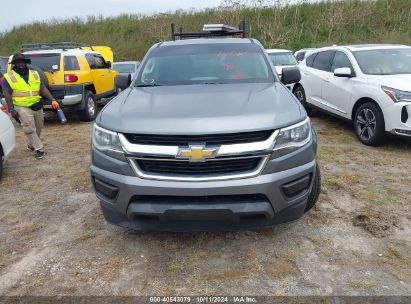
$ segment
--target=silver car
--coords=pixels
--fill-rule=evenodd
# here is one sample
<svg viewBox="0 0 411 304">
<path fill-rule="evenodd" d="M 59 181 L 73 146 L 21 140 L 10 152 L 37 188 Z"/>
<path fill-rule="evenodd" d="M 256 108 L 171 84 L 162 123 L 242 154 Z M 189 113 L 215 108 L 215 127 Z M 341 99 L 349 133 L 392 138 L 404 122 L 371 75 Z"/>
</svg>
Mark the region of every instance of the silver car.
<svg viewBox="0 0 411 304">
<path fill-rule="evenodd" d="M 112 69 L 116 71 L 121 75 L 130 75 L 132 81 L 135 79 L 137 70 L 140 63 L 139 61 L 120 61 L 122 62 L 117 62 L 113 63 Z"/>
<path fill-rule="evenodd" d="M 298 82 L 300 74 L 296 67 L 283 69 L 281 82 L 270 59 L 259 42 L 253 39 L 231 38 L 210 38 L 173 41 L 155 44 L 147 53 L 139 68 L 137 77 L 133 84 L 109 103 L 100 113 L 95 122 L 92 143 L 92 161 L 91 172 L 94 188 L 106 220 L 112 224 L 139 230 L 200 231 L 265 227 L 296 220 L 313 207 L 317 200 L 320 189 L 320 174 L 316 159 L 316 135 L 305 110 L 284 84 Z"/>
<path fill-rule="evenodd" d="M 297 65 L 298 63 L 292 51 L 283 49 L 266 49 L 266 51 L 276 69 L 278 75 L 281 81 L 282 75 L 282 70 L 287 67 L 292 67 Z M 286 88 L 291 89 L 292 85 L 288 85 Z"/>
</svg>

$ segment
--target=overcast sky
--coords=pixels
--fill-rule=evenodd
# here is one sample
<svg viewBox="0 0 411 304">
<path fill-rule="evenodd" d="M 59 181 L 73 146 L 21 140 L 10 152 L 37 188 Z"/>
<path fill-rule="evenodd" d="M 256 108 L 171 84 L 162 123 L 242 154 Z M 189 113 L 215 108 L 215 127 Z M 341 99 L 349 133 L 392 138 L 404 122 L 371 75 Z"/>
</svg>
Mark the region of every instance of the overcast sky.
<svg viewBox="0 0 411 304">
<path fill-rule="evenodd" d="M 192 8 L 199 9 L 219 6 L 224 0 L 35 0 L 7 0 L 1 4 L 0 27 L 0 32 L 11 30 L 13 26 L 35 21 L 48 20 L 54 18 L 61 19 L 78 16 L 84 17 L 91 15 L 96 15 L 113 16 L 124 13 L 131 14 L 150 14 L 160 12 L 174 11 L 178 9 L 188 9 Z"/>
</svg>

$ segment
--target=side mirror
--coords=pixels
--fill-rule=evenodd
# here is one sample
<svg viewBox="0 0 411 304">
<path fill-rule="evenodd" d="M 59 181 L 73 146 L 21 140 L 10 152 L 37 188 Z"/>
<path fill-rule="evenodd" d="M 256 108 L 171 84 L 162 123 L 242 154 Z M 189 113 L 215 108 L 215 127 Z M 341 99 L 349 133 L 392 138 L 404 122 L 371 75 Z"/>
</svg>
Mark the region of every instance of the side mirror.
<svg viewBox="0 0 411 304">
<path fill-rule="evenodd" d="M 298 67 L 287 67 L 282 69 L 282 73 L 281 82 L 284 84 L 291 84 L 299 82 L 301 79 L 301 75 Z"/>
<path fill-rule="evenodd" d="M 106 62 L 108 68 L 112 68 L 112 63 L 109 61 Z"/>
<path fill-rule="evenodd" d="M 347 67 L 342 67 L 344 68 L 336 68 L 334 71 L 334 76 L 339 77 L 354 77 L 355 75 L 351 70 L 351 69 Z"/>
<path fill-rule="evenodd" d="M 53 73 L 58 71 L 59 70 L 59 66 L 57 65 L 52 65 L 50 70 L 49 71 L 52 75 Z"/>
<path fill-rule="evenodd" d="M 131 75 L 129 74 L 125 75 L 117 75 L 115 79 L 115 83 L 116 87 L 121 89 L 123 90 L 129 87 L 131 83 Z"/>
</svg>

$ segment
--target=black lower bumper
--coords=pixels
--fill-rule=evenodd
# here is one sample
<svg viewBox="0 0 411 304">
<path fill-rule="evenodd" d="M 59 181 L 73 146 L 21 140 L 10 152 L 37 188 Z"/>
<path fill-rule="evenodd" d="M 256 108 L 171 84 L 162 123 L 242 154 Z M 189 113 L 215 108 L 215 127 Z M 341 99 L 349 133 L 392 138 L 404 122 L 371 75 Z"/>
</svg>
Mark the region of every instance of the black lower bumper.
<svg viewBox="0 0 411 304">
<path fill-rule="evenodd" d="M 106 220 L 111 224 L 136 230 L 151 231 L 196 232 L 209 231 L 233 231 L 241 229 L 245 229 L 269 227 L 297 220 L 303 215 L 306 204 L 306 199 L 287 208 L 279 213 L 275 214 L 269 202 L 255 202 L 224 205 L 214 204 L 193 204 L 189 205 L 181 204 L 166 205 L 160 204 L 130 204 L 127 215 L 122 214 L 101 201 L 101 207 Z"/>
</svg>

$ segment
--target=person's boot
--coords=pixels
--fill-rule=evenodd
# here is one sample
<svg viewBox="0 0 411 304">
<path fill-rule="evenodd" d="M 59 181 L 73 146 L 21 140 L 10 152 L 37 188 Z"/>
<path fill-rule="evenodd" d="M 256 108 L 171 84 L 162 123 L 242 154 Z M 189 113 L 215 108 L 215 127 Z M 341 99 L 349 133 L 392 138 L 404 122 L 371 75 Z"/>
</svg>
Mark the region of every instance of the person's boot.
<svg viewBox="0 0 411 304">
<path fill-rule="evenodd" d="M 38 160 L 44 159 L 43 158 L 46 153 L 44 151 L 40 150 L 36 150 L 35 153 L 35 158 Z"/>
</svg>

